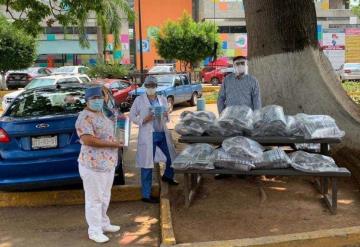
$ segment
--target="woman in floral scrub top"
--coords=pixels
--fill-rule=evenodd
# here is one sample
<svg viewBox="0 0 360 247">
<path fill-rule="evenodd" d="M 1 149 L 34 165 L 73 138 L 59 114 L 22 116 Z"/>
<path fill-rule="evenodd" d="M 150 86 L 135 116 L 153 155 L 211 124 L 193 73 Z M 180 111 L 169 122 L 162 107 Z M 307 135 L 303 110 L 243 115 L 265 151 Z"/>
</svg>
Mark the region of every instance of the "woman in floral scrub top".
<svg viewBox="0 0 360 247">
<path fill-rule="evenodd" d="M 87 107 L 80 113 L 76 123 L 76 129 L 82 145 L 78 160 L 80 175 L 83 181 L 83 185 L 85 192 L 85 210 L 86 220 L 89 226 L 88 230 L 89 238 L 99 243 L 107 242 L 109 239 L 103 232 L 116 232 L 120 230 L 120 226 L 111 225 L 107 212 L 111 195 L 111 190 L 114 178 L 115 169 L 118 159 L 118 149 L 122 145 L 116 141 L 114 133 L 114 122 L 105 116 L 103 112 L 103 107 L 104 101 L 101 87 L 91 87 L 86 90 L 85 94 L 85 98 L 87 102 Z"/>
</svg>

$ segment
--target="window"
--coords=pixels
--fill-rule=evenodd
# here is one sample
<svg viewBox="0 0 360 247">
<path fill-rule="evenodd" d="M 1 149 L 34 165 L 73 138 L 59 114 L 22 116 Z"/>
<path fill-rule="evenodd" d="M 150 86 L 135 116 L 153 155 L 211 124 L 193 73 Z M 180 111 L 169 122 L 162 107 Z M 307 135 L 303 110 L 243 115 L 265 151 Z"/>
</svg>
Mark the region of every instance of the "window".
<svg viewBox="0 0 360 247">
<path fill-rule="evenodd" d="M 118 82 L 119 86 L 119 89 L 122 89 L 120 90 L 128 88 L 130 85 L 129 83 L 120 81 Z"/>
<path fill-rule="evenodd" d="M 219 26 L 218 28 L 218 32 L 221 33 L 247 33 L 246 26 Z"/>
<path fill-rule="evenodd" d="M 182 85 L 182 82 L 179 76 L 176 76 L 174 81 L 174 85 L 177 86 L 178 85 Z"/>
<path fill-rule="evenodd" d="M 61 84 L 76 83 L 80 83 L 80 82 L 76 77 L 73 77 L 69 78 L 59 79 L 57 82 L 57 84 Z"/>
<path fill-rule="evenodd" d="M 42 90 L 30 91 L 24 93 L 15 99 L 13 104 L 11 105 L 7 114 L 8 116 L 22 118 L 22 117 L 37 116 L 55 115 L 66 114 L 74 114 L 80 112 L 85 107 L 84 90 L 83 88 L 73 88 L 69 89 L 56 89 L 56 91 L 47 89 Z"/>
<path fill-rule="evenodd" d="M 54 85 L 55 81 L 55 79 L 43 78 L 34 78 L 25 88 L 26 90 L 31 89 L 33 89 L 39 87 L 49 86 Z"/>
<path fill-rule="evenodd" d="M 188 76 L 181 76 L 182 81 L 184 85 L 189 85 L 190 83 L 187 77 Z"/>
<path fill-rule="evenodd" d="M 80 74 L 86 74 L 87 70 L 87 68 L 83 67 L 79 67 L 78 70 Z"/>
<path fill-rule="evenodd" d="M 119 85 L 118 82 L 114 82 L 110 84 L 110 89 L 119 89 Z"/>
</svg>

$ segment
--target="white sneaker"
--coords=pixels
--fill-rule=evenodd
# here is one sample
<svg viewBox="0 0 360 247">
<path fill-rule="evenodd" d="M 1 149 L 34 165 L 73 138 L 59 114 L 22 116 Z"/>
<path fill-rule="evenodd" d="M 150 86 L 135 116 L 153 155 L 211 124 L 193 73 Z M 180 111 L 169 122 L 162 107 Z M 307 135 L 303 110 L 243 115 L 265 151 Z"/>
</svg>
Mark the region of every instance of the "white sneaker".
<svg viewBox="0 0 360 247">
<path fill-rule="evenodd" d="M 110 239 L 105 235 L 101 233 L 96 234 L 90 235 L 89 234 L 89 239 L 95 241 L 97 243 L 104 243 L 109 241 Z"/>
<path fill-rule="evenodd" d="M 103 227 L 103 231 L 106 232 L 114 233 L 120 231 L 120 228 L 122 227 L 115 225 L 109 225 L 105 227 Z"/>
</svg>

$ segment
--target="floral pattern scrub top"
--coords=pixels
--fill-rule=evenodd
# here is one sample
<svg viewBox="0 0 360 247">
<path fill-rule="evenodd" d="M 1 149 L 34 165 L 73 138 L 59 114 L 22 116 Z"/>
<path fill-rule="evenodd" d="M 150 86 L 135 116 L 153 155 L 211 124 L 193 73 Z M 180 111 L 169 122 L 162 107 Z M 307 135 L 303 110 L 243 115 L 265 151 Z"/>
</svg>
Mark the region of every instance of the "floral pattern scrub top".
<svg viewBox="0 0 360 247">
<path fill-rule="evenodd" d="M 84 109 L 79 115 L 75 125 L 78 136 L 80 137 L 83 135 L 91 135 L 99 139 L 103 140 L 112 141 L 116 141 L 115 137 L 114 128 L 114 122 L 109 119 L 102 114 L 100 115 L 94 112 Z M 97 171 L 103 172 L 110 171 L 115 168 L 118 161 L 118 148 L 105 148 L 93 147 L 84 145 L 80 139 L 80 143 L 82 144 L 81 149 L 78 160 L 79 165 L 81 165 L 87 168 Z"/>
</svg>

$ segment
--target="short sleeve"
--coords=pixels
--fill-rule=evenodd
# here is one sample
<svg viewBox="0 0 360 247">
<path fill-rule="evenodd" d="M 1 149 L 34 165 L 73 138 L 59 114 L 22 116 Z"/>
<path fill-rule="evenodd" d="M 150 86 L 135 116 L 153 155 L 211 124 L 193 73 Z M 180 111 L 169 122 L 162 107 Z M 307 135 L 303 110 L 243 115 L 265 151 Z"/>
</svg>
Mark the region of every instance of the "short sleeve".
<svg viewBox="0 0 360 247">
<path fill-rule="evenodd" d="M 84 112 L 82 112 L 79 116 L 77 120 L 75 125 L 78 136 L 80 137 L 84 135 L 90 135 L 95 136 L 93 125 L 93 117 L 90 115 Z"/>
</svg>

